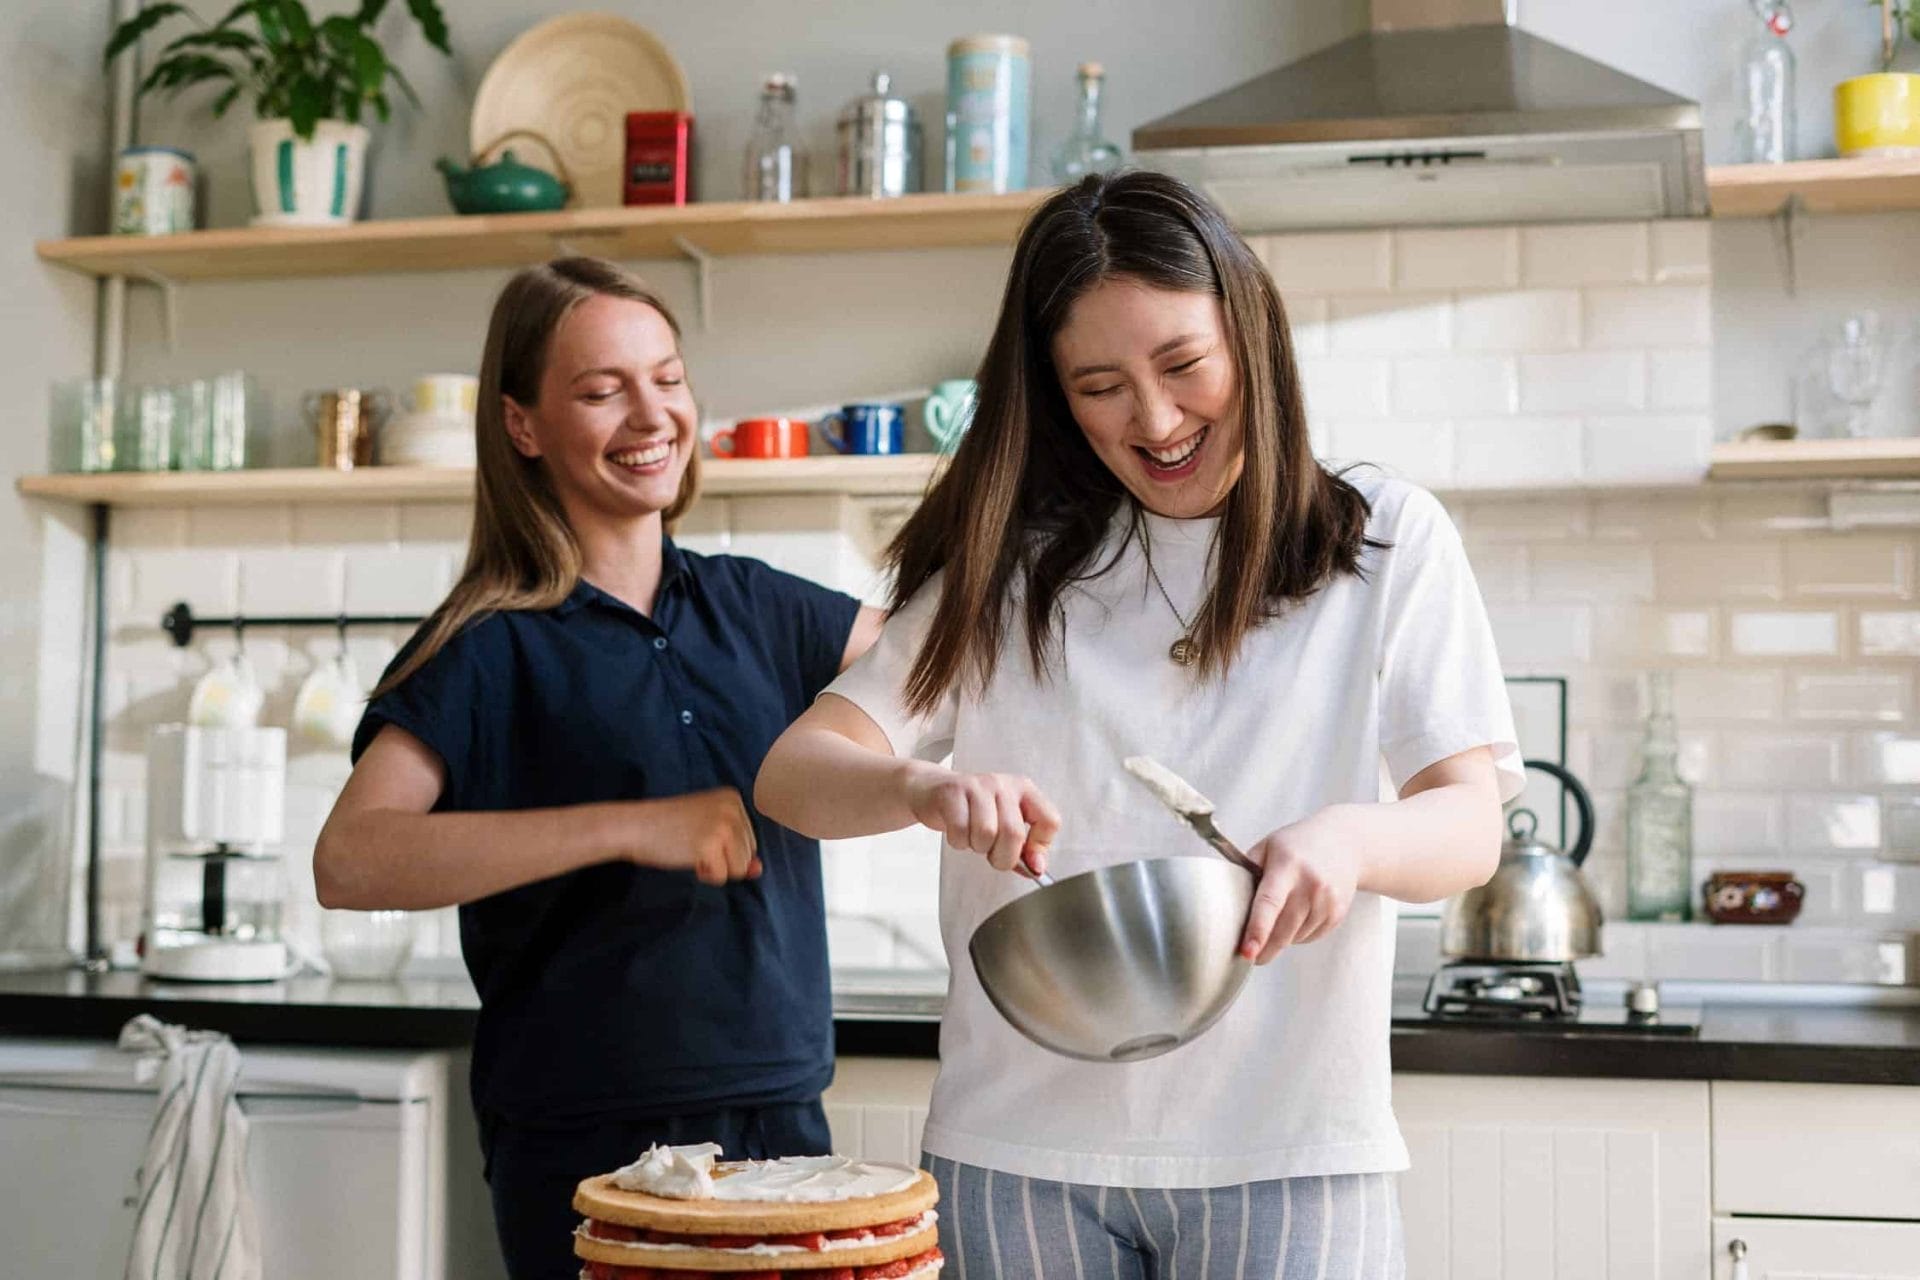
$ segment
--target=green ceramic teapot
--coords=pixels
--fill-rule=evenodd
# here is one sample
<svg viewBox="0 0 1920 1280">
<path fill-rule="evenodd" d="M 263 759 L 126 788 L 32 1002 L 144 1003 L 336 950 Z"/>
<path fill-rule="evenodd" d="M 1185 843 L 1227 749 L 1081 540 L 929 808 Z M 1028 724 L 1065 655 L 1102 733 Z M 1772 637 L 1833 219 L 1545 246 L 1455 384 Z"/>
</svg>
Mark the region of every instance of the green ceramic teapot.
<svg viewBox="0 0 1920 1280">
<path fill-rule="evenodd" d="M 444 176 L 450 200 L 459 214 L 490 214 L 550 211 L 562 208 L 571 196 L 571 184 L 557 151 L 539 134 L 521 130 L 505 134 L 475 155 L 470 169 L 442 156 L 435 166 Z M 519 161 L 511 148 L 504 150 L 493 163 L 482 163 L 494 148 L 515 137 L 526 137 L 541 143 L 552 156 L 561 176 Z"/>
</svg>

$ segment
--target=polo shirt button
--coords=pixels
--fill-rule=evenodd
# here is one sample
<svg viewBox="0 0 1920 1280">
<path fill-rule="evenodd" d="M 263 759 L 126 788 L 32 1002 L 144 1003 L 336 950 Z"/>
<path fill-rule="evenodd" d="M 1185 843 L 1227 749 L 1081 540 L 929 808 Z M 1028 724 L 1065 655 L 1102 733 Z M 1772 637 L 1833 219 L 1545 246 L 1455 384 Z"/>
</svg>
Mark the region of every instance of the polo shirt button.
<svg viewBox="0 0 1920 1280">
<path fill-rule="evenodd" d="M 653 647 L 657 650 L 665 650 L 668 646 L 668 642 L 666 638 L 662 637 L 655 637 L 652 642 Z"/>
<path fill-rule="evenodd" d="M 683 725 L 690 725 L 693 721 L 693 713 L 689 710 L 682 710 L 680 713 L 680 720 Z"/>
</svg>

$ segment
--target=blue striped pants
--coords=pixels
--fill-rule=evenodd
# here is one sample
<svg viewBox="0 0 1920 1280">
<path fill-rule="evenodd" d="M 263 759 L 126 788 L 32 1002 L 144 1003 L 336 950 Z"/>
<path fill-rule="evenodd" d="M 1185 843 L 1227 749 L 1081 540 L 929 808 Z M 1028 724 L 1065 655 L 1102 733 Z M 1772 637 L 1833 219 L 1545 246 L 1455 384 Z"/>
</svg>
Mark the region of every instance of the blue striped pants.
<svg viewBox="0 0 1920 1280">
<path fill-rule="evenodd" d="M 1370 1174 L 1291 1178 L 1206 1189 L 1155 1189 L 1096 1186 L 1028 1178 L 926 1155 L 922 1162 L 940 1186 L 939 1244 L 947 1260 L 946 1280 L 1402 1280 L 1404 1253 L 1395 1174 Z"/>
</svg>

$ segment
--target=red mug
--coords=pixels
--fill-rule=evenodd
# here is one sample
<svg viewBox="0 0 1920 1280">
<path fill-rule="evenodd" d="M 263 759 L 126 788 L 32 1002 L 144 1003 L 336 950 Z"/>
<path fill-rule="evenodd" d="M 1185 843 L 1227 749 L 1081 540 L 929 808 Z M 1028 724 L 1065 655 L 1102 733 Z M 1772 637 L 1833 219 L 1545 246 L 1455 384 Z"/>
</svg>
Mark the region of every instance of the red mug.
<svg viewBox="0 0 1920 1280">
<path fill-rule="evenodd" d="M 716 431 L 710 441 L 711 451 L 718 458 L 794 458 L 807 456 L 809 449 L 809 424 L 803 420 L 775 417 L 741 420 L 733 426 Z"/>
</svg>

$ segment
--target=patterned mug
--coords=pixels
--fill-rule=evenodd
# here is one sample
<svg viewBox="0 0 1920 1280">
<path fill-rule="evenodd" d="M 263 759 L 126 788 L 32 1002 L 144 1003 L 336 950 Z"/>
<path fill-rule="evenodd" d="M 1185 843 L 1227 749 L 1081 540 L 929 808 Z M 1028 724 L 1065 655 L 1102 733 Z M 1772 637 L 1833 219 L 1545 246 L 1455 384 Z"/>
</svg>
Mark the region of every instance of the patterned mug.
<svg viewBox="0 0 1920 1280">
<path fill-rule="evenodd" d="M 924 404 L 924 417 L 928 431 L 941 453 L 951 453 L 971 421 L 977 402 L 977 385 L 972 379 L 953 379 L 936 383 Z"/>
</svg>

